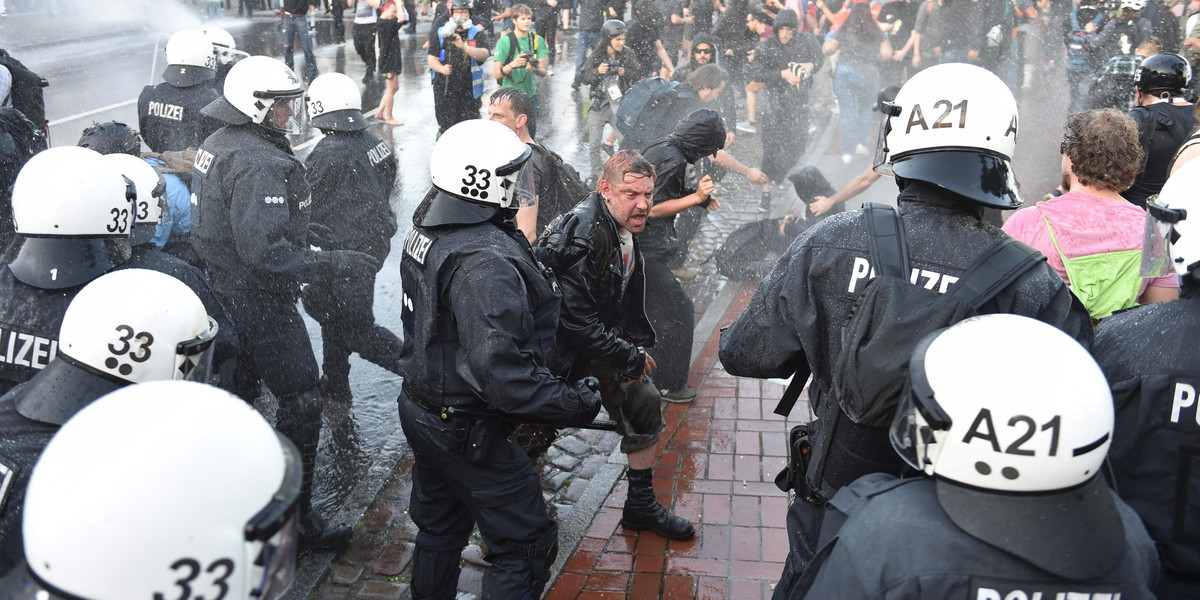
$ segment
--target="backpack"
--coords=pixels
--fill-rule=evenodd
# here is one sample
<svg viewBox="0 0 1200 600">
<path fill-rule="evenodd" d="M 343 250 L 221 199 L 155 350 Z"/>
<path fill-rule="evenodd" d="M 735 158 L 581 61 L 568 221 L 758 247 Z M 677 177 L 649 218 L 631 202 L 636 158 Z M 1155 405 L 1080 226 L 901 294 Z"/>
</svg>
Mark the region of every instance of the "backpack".
<svg viewBox="0 0 1200 600">
<path fill-rule="evenodd" d="M 12 57 L 6 50 L 0 49 L 0 65 L 8 69 L 12 78 L 12 85 L 10 93 L 13 107 L 25 115 L 39 130 L 46 131 L 48 126 L 45 116 L 45 106 L 42 88 L 49 86 L 48 81 L 27 68 L 18 60 Z"/>
<path fill-rule="evenodd" d="M 0 161 L 0 193 L 6 191 L 15 180 L 17 173 L 29 158 L 48 147 L 47 142 L 42 129 L 38 127 L 20 111 L 13 107 L 1 107 L 0 112 Z"/>
<path fill-rule="evenodd" d="M 588 195 L 589 191 L 580 177 L 578 172 L 572 165 L 565 163 L 559 155 L 538 143 L 532 143 L 531 147 L 542 155 L 554 174 L 547 197 L 539 196 L 538 225 L 539 231 L 544 230 L 544 226 L 558 216 L 570 210 Z"/>
<path fill-rule="evenodd" d="M 507 56 L 502 64 L 506 64 L 513 61 L 516 57 L 520 48 L 519 47 L 518 39 L 513 31 L 506 33 L 509 43 L 509 50 Z M 537 54 L 540 48 L 539 40 L 540 36 L 534 31 L 530 31 L 528 35 L 531 37 L 530 51 L 533 55 L 533 59 L 537 61 Z M 512 76 L 512 71 L 502 77 L 516 85 L 527 82 L 530 77 L 534 77 L 531 71 L 527 71 L 521 82 L 517 82 Z"/>
<path fill-rule="evenodd" d="M 659 138 L 664 127 L 669 131 L 675 124 L 666 122 L 673 104 L 680 94 L 678 88 L 682 82 L 672 82 L 657 76 L 645 79 L 635 84 L 623 95 L 616 116 L 616 126 L 624 137 L 621 148 L 635 148 L 640 149 Z"/>
<path fill-rule="evenodd" d="M 719 274 L 733 281 L 741 281 L 762 279 L 773 269 L 777 260 L 769 259 L 770 254 L 782 255 L 788 248 L 792 242 L 806 227 L 806 222 L 790 221 L 786 233 L 782 233 L 778 230 L 783 219 L 765 219 L 744 224 L 731 232 L 722 245 L 711 255 Z"/>
<path fill-rule="evenodd" d="M 912 284 L 902 221 L 896 210 L 886 205 L 870 204 L 865 207 L 871 259 L 876 275 L 857 296 L 854 306 L 841 331 L 842 347 L 832 366 L 832 393 L 838 400 L 843 413 L 856 425 L 882 428 L 884 437 L 908 380 L 908 364 L 913 348 L 928 334 L 978 314 L 981 307 L 1024 273 L 1046 259 L 1043 254 L 1026 245 L 1009 238 L 988 249 L 971 264 L 950 290 L 943 294 Z"/>
</svg>

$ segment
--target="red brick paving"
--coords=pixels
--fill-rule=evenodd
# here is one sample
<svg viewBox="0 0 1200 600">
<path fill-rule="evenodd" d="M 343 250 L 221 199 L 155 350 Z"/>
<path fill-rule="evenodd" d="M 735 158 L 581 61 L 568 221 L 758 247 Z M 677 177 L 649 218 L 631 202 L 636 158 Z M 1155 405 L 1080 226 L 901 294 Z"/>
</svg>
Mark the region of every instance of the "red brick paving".
<svg viewBox="0 0 1200 600">
<path fill-rule="evenodd" d="M 791 426 L 809 419 L 809 410 L 804 396 L 788 421 L 771 413 L 784 388 L 771 382 L 731 377 L 722 369 L 717 358 L 719 327 L 694 362 L 689 383 L 699 392 L 693 404 L 669 404 L 665 411 L 666 429 L 658 445 L 662 455 L 654 470 L 654 487 L 659 498 L 677 514 L 693 521 L 698 537 L 686 542 L 668 541 L 652 533 L 625 531 L 618 525 L 627 485 L 623 479 L 613 490 L 545 598 L 549 600 L 632 599 L 709 600 L 769 598 L 782 569 L 788 545 L 785 523 L 787 499 L 772 483 L 786 458 L 786 433 Z M 733 321 L 750 300 L 755 286 L 745 283 L 720 323 L 721 327 Z"/>
</svg>

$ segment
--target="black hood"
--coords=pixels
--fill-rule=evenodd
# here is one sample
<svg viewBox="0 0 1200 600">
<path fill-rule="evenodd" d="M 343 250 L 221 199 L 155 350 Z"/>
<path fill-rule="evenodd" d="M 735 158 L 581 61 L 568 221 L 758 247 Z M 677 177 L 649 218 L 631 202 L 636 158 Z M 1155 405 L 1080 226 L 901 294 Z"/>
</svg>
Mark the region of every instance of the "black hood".
<svg viewBox="0 0 1200 600">
<path fill-rule="evenodd" d="M 692 163 L 706 156 L 710 156 L 724 147 L 726 136 L 725 126 L 719 114 L 711 109 L 701 109 L 693 112 L 678 123 L 668 139 L 669 143 L 679 149 L 684 155 L 688 163 Z"/>
<path fill-rule="evenodd" d="M 785 27 L 789 27 L 795 30 L 799 30 L 799 19 L 797 13 L 791 9 L 784 9 L 777 14 L 774 23 L 775 36 L 778 37 L 779 29 Z"/>
</svg>

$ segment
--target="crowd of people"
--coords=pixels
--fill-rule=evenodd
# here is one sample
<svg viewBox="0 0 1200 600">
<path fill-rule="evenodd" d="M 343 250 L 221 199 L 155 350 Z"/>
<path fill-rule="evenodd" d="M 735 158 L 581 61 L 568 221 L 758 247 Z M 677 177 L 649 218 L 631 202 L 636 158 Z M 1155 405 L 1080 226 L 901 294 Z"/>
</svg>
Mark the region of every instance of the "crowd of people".
<svg viewBox="0 0 1200 600">
<path fill-rule="evenodd" d="M 409 513 L 418 529 L 411 569 L 413 598 L 454 598 L 462 550 L 476 526 L 488 547 L 484 597 L 537 598 L 558 552 L 558 526 L 547 512 L 534 463 L 562 427 L 590 427 L 605 409 L 630 465 L 621 526 L 680 541 L 696 531 L 654 495 L 664 403 L 688 403 L 694 307 L 683 286 L 690 243 L 708 213 L 721 208 L 714 181 L 732 172 L 762 187 L 759 208 L 770 211 L 774 186 L 792 182 L 801 201 L 777 228 L 794 240 L 765 276 L 747 309 L 721 336 L 720 361 L 733 376 L 792 378 L 781 411 L 805 386 L 816 418 L 790 432 L 791 457 L 781 485 L 796 494 L 787 512 L 790 552 L 774 597 L 1191 598 L 1200 594 L 1197 512 L 1200 366 L 1187 349 L 1200 322 L 1196 221 L 1200 175 L 1191 60 L 1198 6 L 1131 0 L 1103 6 L 960 0 L 751 3 L 742 0 L 620 4 L 447 0 L 436 5 L 425 47 L 439 137 L 430 156 L 430 188 L 409 226 L 398 224 L 390 204 L 399 161 L 364 113 L 359 85 L 343 73 L 318 74 L 307 32 L 308 1 L 284 0 L 279 8 L 284 60 L 246 54 L 220 29 L 178 31 L 167 44 L 163 82 L 141 91 L 137 130 L 118 122 L 97 123 L 73 146 L 44 147 L 45 116 L 24 114 L 31 90 L 18 62 L 0 68 L 4 252 L 0 274 L 0 593 L 43 589 L 68 597 L 115 597 L 189 587 L 201 573 L 230 597 L 276 599 L 292 581 L 297 553 L 345 549 L 352 528 L 328 523 L 311 504 L 323 411 L 352 402 L 349 355 L 357 354 L 404 378 L 397 410 L 415 460 Z M 1034 58 L 1065 63 L 1073 95 L 1060 146 L 1062 186 L 1043 201 L 1026 207 L 1012 163 L 1021 124 L 1016 94 L 1030 83 Z M 588 87 L 588 178 L 538 141 L 539 85 L 566 51 L 556 30 L 574 12 L 578 37 L 574 87 Z M 358 0 L 351 32 L 367 72 L 389 80 L 376 120 L 393 127 L 400 27 L 416 23 L 417 10 L 392 1 Z M 821 74 L 832 73 L 842 161 L 873 153 L 870 167 L 839 192 L 812 166 L 798 166 L 818 118 L 834 118 L 817 97 Z M 401 332 L 374 323 L 374 278 L 401 235 Z M 877 205 L 839 214 L 841 204 L 883 175 L 895 178 L 898 209 Z M 748 166 L 725 150 L 740 134 L 761 139 L 761 166 Z M 323 135 L 303 161 L 294 155 L 289 138 L 307 121 Z M 273 429 L 250 405 L 266 387 L 280 402 Z M 321 324 L 322 364 L 317 363 L 300 308 Z M 292 68 L 294 44 L 305 49 L 305 77 Z M 106 552 L 115 539 L 135 552 Z"/>
</svg>

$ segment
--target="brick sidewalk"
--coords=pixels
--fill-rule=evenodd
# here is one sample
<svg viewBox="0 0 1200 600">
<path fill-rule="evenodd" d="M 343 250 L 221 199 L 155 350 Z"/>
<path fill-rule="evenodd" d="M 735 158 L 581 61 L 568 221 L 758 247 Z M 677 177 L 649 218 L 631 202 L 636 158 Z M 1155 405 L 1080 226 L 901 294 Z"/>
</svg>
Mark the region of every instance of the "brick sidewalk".
<svg viewBox="0 0 1200 600">
<path fill-rule="evenodd" d="M 769 597 L 782 570 L 788 547 L 785 519 L 787 498 L 772 482 L 786 460 L 786 431 L 811 417 L 804 395 L 789 420 L 771 413 L 784 388 L 771 382 L 731 377 L 718 364 L 719 327 L 693 363 L 689 384 L 699 391 L 693 404 L 669 404 L 665 412 L 666 428 L 658 449 L 663 453 L 654 471 L 658 500 L 695 524 L 698 536 L 689 542 L 668 541 L 650 532 L 626 532 L 619 525 L 627 484 L 623 479 L 612 491 L 546 598 L 550 600 L 617 598 L 646 599 L 725 599 L 750 600 Z M 744 283 L 720 323 L 722 327 L 735 320 L 751 299 L 755 285 Z"/>
</svg>

